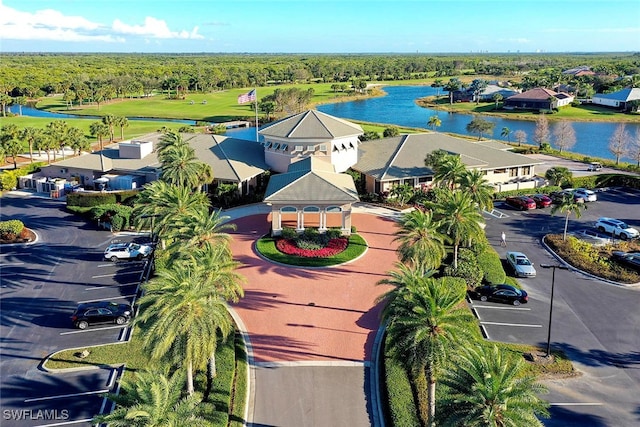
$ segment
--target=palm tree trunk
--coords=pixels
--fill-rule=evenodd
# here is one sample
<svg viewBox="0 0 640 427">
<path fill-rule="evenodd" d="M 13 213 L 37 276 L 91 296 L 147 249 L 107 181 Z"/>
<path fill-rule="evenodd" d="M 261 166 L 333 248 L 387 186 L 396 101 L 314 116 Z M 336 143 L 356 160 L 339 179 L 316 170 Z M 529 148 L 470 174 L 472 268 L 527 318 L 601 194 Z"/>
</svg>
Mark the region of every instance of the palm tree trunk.
<svg viewBox="0 0 640 427">
<path fill-rule="evenodd" d="M 435 427 L 435 399 L 436 399 L 435 395 L 435 391 L 436 384 L 435 377 L 432 370 L 428 370 L 427 373 L 428 390 L 427 391 L 429 406 L 429 416 L 427 426 L 430 427 Z"/>
<path fill-rule="evenodd" d="M 193 372 L 193 365 L 191 361 L 187 363 L 187 380 L 186 378 L 187 384 L 187 392 L 191 397 L 194 393 L 194 389 Z"/>
<path fill-rule="evenodd" d="M 207 401 L 213 386 L 213 380 L 217 375 L 216 363 L 215 356 L 215 348 L 211 354 L 208 362 L 207 377 L 207 383 L 205 392 L 203 397 L 203 401 Z"/>
<path fill-rule="evenodd" d="M 567 212 L 566 218 L 565 220 L 565 224 L 563 236 L 563 241 L 566 241 L 567 231 L 568 225 L 568 221 L 570 212 Z"/>
<path fill-rule="evenodd" d="M 458 243 L 454 244 L 454 269 L 457 269 L 458 261 Z"/>
</svg>

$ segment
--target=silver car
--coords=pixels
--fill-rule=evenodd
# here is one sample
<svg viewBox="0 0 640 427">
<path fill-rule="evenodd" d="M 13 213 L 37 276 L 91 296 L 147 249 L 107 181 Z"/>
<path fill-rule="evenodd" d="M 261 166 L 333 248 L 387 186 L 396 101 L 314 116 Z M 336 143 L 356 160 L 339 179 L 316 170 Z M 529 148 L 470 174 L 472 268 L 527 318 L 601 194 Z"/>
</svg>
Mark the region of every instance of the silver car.
<svg viewBox="0 0 640 427">
<path fill-rule="evenodd" d="M 525 254 L 518 252 L 507 252 L 506 255 L 507 262 L 511 265 L 515 273 L 516 277 L 536 277 L 536 271 L 532 264 Z"/>
</svg>

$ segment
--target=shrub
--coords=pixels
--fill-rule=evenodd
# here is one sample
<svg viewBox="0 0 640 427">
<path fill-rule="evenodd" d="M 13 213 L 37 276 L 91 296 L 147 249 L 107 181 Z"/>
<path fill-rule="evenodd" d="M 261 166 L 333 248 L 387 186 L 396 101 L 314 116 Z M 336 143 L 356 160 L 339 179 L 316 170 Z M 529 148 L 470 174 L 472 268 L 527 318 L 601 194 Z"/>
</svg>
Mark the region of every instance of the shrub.
<svg viewBox="0 0 640 427">
<path fill-rule="evenodd" d="M 384 371 L 386 386 L 389 413 L 393 426 L 416 426 L 420 425 L 417 414 L 418 412 L 409 376 L 407 372 L 399 361 L 396 360 L 387 353 L 384 362 Z"/>
<path fill-rule="evenodd" d="M 116 199 L 116 203 L 118 203 L 129 206 L 133 206 L 133 203 L 139 192 L 139 190 L 126 190 L 119 192 L 115 193 Z"/>
<path fill-rule="evenodd" d="M 338 238 L 342 236 L 342 232 L 341 229 L 337 228 L 331 228 L 326 231 L 326 234 L 329 239 L 331 239 Z"/>
<path fill-rule="evenodd" d="M 562 187 L 556 186 L 547 186 L 531 189 L 524 189 L 505 191 L 501 192 L 497 192 L 493 194 L 493 200 L 501 200 L 507 197 L 512 196 L 527 195 L 541 193 L 548 194 L 555 191 L 560 191 Z"/>
<path fill-rule="evenodd" d="M 480 284 L 483 276 L 483 272 L 480 267 L 474 253 L 470 250 L 465 248 L 460 248 L 458 255 L 458 264 L 456 269 L 451 265 L 446 266 L 444 270 L 444 275 L 454 277 L 458 277 L 464 279 L 469 288 L 474 288 Z"/>
<path fill-rule="evenodd" d="M 0 176 L 0 190 L 10 190 L 18 187 L 18 177 L 30 174 L 40 169 L 44 164 L 43 162 L 37 162 L 32 164 L 15 169 L 6 169 L 1 171 Z"/>
<path fill-rule="evenodd" d="M 24 228 L 23 222 L 19 220 L 8 220 L 6 221 L 0 221 L 0 238 L 7 240 L 12 240 L 21 234 Z"/>
<path fill-rule="evenodd" d="M 499 255 L 495 250 L 495 249 L 489 246 L 482 252 L 477 255 L 477 261 L 479 266 L 483 273 L 483 281 L 493 284 L 500 284 L 505 283 L 506 275 Z"/>
<path fill-rule="evenodd" d="M 295 229 L 288 227 L 284 227 L 281 232 L 281 237 L 284 239 L 293 239 L 297 238 L 298 234 Z"/>
<path fill-rule="evenodd" d="M 96 206 L 108 204 L 116 204 L 117 201 L 115 193 L 92 193 L 79 192 L 75 193 L 71 193 L 67 195 L 67 205 L 70 206 L 94 207 Z"/>
<path fill-rule="evenodd" d="M 90 215 L 92 219 L 110 223 L 112 227 L 112 231 L 119 231 L 130 226 L 130 220 L 132 209 L 131 207 L 115 204 L 106 204 L 91 208 Z"/>
<path fill-rule="evenodd" d="M 353 226 L 352 224 L 351 229 L 351 233 L 353 234 L 357 233 L 357 231 L 356 226 Z"/>
<path fill-rule="evenodd" d="M 575 187 L 592 189 L 597 187 L 597 181 L 598 177 L 595 175 L 590 175 L 592 176 L 574 177 L 572 180 L 572 185 Z"/>
</svg>

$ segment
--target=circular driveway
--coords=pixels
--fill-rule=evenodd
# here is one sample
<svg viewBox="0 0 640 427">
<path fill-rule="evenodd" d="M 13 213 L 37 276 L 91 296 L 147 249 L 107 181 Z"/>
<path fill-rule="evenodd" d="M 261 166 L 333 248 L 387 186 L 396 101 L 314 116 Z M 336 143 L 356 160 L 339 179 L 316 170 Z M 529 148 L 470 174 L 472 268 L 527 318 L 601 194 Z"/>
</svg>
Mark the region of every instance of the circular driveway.
<svg viewBox="0 0 640 427">
<path fill-rule="evenodd" d="M 243 321 L 250 337 L 254 362 L 357 361 L 370 361 L 374 340 L 380 321 L 381 304 L 376 302 L 377 298 L 392 287 L 376 285 L 392 269 L 397 258 L 394 244 L 395 220 L 372 215 L 355 213 L 352 217 L 353 224 L 368 243 L 369 249 L 362 257 L 348 264 L 325 268 L 308 268 L 279 265 L 263 259 L 255 253 L 254 242 L 270 231 L 270 219 L 268 215 L 254 215 L 232 221 L 238 226 L 231 245 L 236 260 L 243 264 L 238 271 L 248 279 L 244 286 L 246 296 L 234 307 Z"/>
</svg>

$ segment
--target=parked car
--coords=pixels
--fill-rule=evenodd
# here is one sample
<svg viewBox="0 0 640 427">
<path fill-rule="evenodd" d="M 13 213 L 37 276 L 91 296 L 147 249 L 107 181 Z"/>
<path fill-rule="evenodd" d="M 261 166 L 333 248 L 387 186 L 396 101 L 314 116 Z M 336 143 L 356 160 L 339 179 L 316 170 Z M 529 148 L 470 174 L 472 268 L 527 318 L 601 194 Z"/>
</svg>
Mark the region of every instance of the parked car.
<svg viewBox="0 0 640 427">
<path fill-rule="evenodd" d="M 622 264 L 640 271 L 640 252 L 632 252 L 612 251 L 612 259 Z"/>
<path fill-rule="evenodd" d="M 529 197 L 535 201 L 537 209 L 538 208 L 544 208 L 550 206 L 552 202 L 551 198 L 546 195 L 542 194 L 535 194 Z"/>
<path fill-rule="evenodd" d="M 584 198 L 576 194 L 574 194 L 572 189 L 565 189 L 567 190 L 558 191 L 550 193 L 549 197 L 551 198 L 553 203 L 562 203 L 563 200 L 568 197 L 572 197 L 575 203 L 584 203 Z"/>
<path fill-rule="evenodd" d="M 115 262 L 119 260 L 134 259 L 140 260 L 150 255 L 152 251 L 152 247 L 135 243 L 115 243 L 117 244 L 112 244 L 107 247 L 104 252 L 104 258 Z"/>
<path fill-rule="evenodd" d="M 525 254 L 520 252 L 507 252 L 506 255 L 507 262 L 511 265 L 515 273 L 516 277 L 536 277 L 536 271 L 531 262 Z"/>
<path fill-rule="evenodd" d="M 593 202 L 597 201 L 597 195 L 591 190 L 584 188 L 576 188 L 573 192 L 574 196 L 576 195 L 584 199 L 584 201 L 589 202 Z"/>
<path fill-rule="evenodd" d="M 518 289 L 510 285 L 503 284 L 499 285 L 490 285 L 477 287 L 475 290 L 476 297 L 482 301 L 493 301 L 511 304 L 516 306 L 528 302 L 528 295 L 525 290 Z"/>
<path fill-rule="evenodd" d="M 588 229 L 584 229 L 577 231 L 571 232 L 570 234 L 577 238 L 585 241 L 595 246 L 603 246 L 607 244 L 611 244 L 612 240 L 611 238 L 594 230 Z"/>
<path fill-rule="evenodd" d="M 601 217 L 596 221 L 595 226 L 600 232 L 612 234 L 614 237 L 618 237 L 624 240 L 632 239 L 637 238 L 640 234 L 637 229 L 631 227 L 623 221 L 611 218 Z"/>
<path fill-rule="evenodd" d="M 601 163 L 597 162 L 591 162 L 589 165 L 587 170 L 590 171 L 600 171 L 602 168 L 603 167 Z"/>
<path fill-rule="evenodd" d="M 77 308 L 71 317 L 71 319 L 75 326 L 80 329 L 85 329 L 90 325 L 104 323 L 114 323 L 120 325 L 127 323 L 132 318 L 132 307 L 128 304 L 121 304 L 109 301 L 99 301 L 97 302 L 83 303 L 79 304 Z"/>
<path fill-rule="evenodd" d="M 506 198 L 506 203 L 511 206 L 521 210 L 527 210 L 536 208 L 536 202 L 532 199 L 526 196 L 511 196 Z"/>
</svg>

